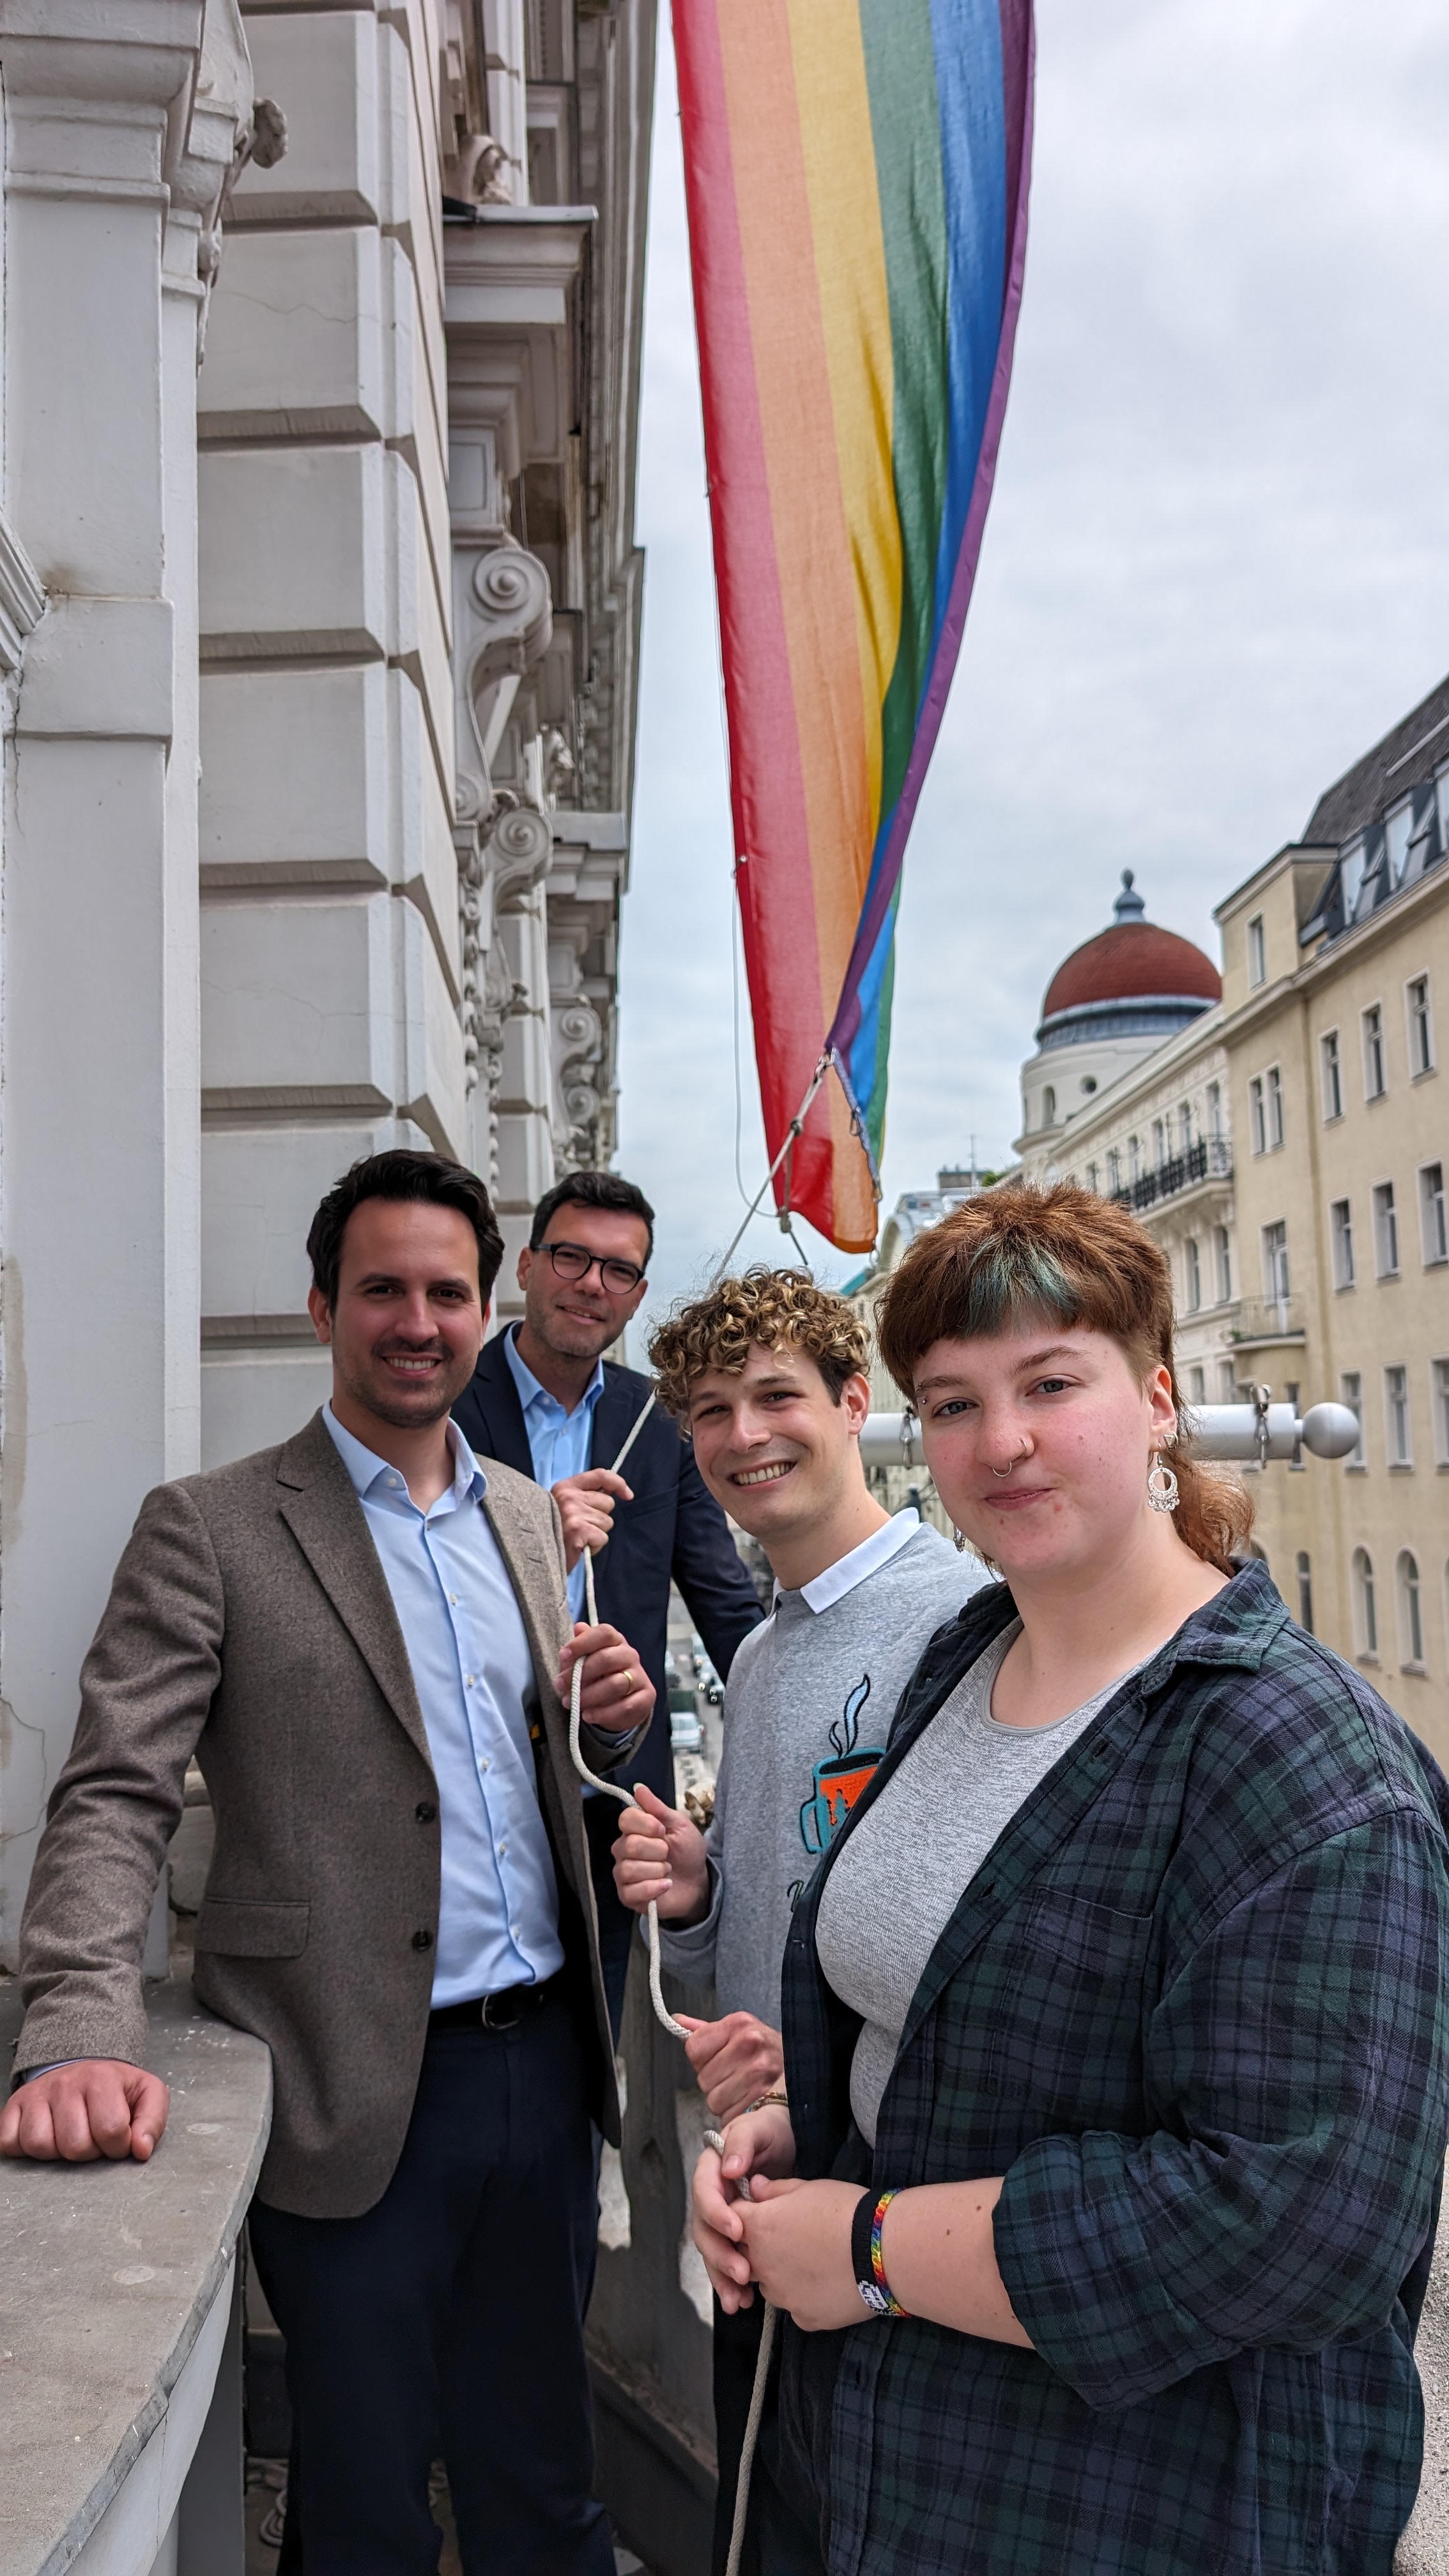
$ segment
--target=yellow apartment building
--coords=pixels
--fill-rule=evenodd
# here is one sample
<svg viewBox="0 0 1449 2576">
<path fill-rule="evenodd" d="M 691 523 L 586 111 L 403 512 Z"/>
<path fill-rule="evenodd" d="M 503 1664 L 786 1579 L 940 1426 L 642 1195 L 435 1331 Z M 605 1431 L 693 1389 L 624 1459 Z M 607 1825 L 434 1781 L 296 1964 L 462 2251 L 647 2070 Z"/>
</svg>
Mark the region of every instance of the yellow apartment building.
<svg viewBox="0 0 1449 2576">
<path fill-rule="evenodd" d="M 1242 1378 L 1351 1404 L 1362 1424 L 1359 1451 L 1339 1466 L 1310 1461 L 1300 1473 L 1269 1470 L 1257 1483 L 1260 1539 L 1286 1598 L 1334 1648 L 1358 1663 L 1443 1760 L 1449 1760 L 1449 1238 L 1444 1181 L 1449 1159 L 1449 1101 L 1435 1020 L 1449 1002 L 1449 690 L 1447 682 L 1322 798 L 1302 842 L 1281 852 L 1217 908 L 1223 944 L 1223 1042 L 1238 1146 L 1233 1187 L 1244 1291 L 1235 1336 Z"/>
<path fill-rule="evenodd" d="M 1062 963 L 1045 992 L 1035 1051 L 1022 1067 L 1021 1160 L 1005 1182 L 1073 1178 L 1130 1206 L 1169 1254 L 1178 1306 L 1178 1374 L 1188 1401 L 1224 1402 L 1264 1384 L 1275 1400 L 1349 1402 L 1363 1426 L 1354 1458 L 1250 1469 L 1260 1547 L 1293 1614 L 1354 1662 L 1449 1764 L 1449 1267 L 1445 1183 L 1449 1160 L 1449 1070 L 1441 1070 L 1440 1025 L 1449 1046 L 1449 679 L 1321 797 L 1304 835 L 1248 878 L 1218 908 L 1223 974 L 1178 935 L 1149 923 L 1128 879 L 1109 926 Z M 903 1199 L 872 1269 L 851 1285 L 866 1316 L 911 1234 L 943 1214 L 962 1175 L 941 1174 L 938 1190 Z M 921 1478 L 891 1469 L 879 1483 L 893 1505 Z M 899 1403 L 882 1381 L 876 1403 Z"/>
</svg>

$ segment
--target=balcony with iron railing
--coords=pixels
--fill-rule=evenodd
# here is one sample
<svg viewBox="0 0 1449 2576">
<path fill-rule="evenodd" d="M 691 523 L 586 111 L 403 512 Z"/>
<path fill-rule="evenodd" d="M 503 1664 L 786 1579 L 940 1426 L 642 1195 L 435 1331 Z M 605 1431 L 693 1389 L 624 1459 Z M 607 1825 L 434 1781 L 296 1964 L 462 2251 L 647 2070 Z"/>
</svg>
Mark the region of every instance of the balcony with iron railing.
<svg viewBox="0 0 1449 2576">
<path fill-rule="evenodd" d="M 1230 1181 L 1232 1176 L 1232 1151 L 1230 1139 L 1216 1136 L 1197 1140 L 1183 1151 L 1171 1156 L 1111 1194 L 1114 1202 L 1138 1214 L 1208 1181 Z"/>
<path fill-rule="evenodd" d="M 1302 1299 L 1286 1294 L 1240 1301 L 1229 1338 L 1234 1345 L 1243 1346 L 1304 1341 L 1306 1326 Z"/>
</svg>

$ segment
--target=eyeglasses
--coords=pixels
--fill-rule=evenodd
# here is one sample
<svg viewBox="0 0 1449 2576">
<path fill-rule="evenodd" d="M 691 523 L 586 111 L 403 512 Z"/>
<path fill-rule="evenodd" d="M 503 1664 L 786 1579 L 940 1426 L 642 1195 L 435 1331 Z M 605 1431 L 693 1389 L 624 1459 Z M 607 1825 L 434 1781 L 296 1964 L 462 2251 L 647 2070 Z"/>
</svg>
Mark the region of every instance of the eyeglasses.
<svg viewBox="0 0 1449 2576">
<path fill-rule="evenodd" d="M 579 1245 L 559 1241 L 538 1247 L 548 1252 L 553 1269 L 560 1277 L 575 1283 L 584 1281 L 597 1265 L 604 1290 L 616 1295 L 632 1294 L 647 1276 L 643 1269 L 621 1258 L 604 1258 Z"/>
</svg>

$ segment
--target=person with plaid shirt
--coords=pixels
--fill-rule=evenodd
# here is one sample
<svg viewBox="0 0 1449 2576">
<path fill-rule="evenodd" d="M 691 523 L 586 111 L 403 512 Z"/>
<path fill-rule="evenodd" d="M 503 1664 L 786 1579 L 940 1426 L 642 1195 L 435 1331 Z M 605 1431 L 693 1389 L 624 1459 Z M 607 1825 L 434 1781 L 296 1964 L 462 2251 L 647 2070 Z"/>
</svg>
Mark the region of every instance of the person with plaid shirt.
<svg viewBox="0 0 1449 2576">
<path fill-rule="evenodd" d="M 1292 1623 L 1262 1565 L 1244 1558 L 1250 1512 L 1242 1490 L 1193 1462 L 1179 1431 L 1167 1262 L 1127 1213 L 1067 1184 L 983 1195 L 917 1241 L 890 1286 L 880 1325 L 883 1355 L 920 1412 L 928 1465 L 957 1524 L 1004 1577 L 931 1641 L 897 1709 L 885 1757 L 799 1900 L 787 1941 L 782 1992 L 788 2102 L 735 2121 L 695 2174 L 695 2236 L 726 2306 L 761 2290 L 787 2314 L 780 2406 L 802 2500 L 813 2503 L 831 2576 L 1389 2576 L 1419 2480 L 1423 2416 L 1412 2345 L 1431 2254 L 1449 2115 L 1449 1784 L 1362 1677 Z"/>
</svg>

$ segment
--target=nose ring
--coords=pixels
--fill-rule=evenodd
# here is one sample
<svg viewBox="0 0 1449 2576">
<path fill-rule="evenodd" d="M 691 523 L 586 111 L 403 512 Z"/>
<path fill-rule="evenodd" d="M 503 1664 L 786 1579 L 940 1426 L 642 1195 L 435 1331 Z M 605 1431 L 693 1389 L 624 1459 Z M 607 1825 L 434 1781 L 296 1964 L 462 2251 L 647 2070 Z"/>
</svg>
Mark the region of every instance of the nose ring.
<svg viewBox="0 0 1449 2576">
<path fill-rule="evenodd" d="M 1014 1468 L 1028 1453 L 1025 1446 L 1003 1469 L 992 1468 L 991 1473 L 998 1478 L 1004 1478 L 1010 1475 Z"/>
</svg>

